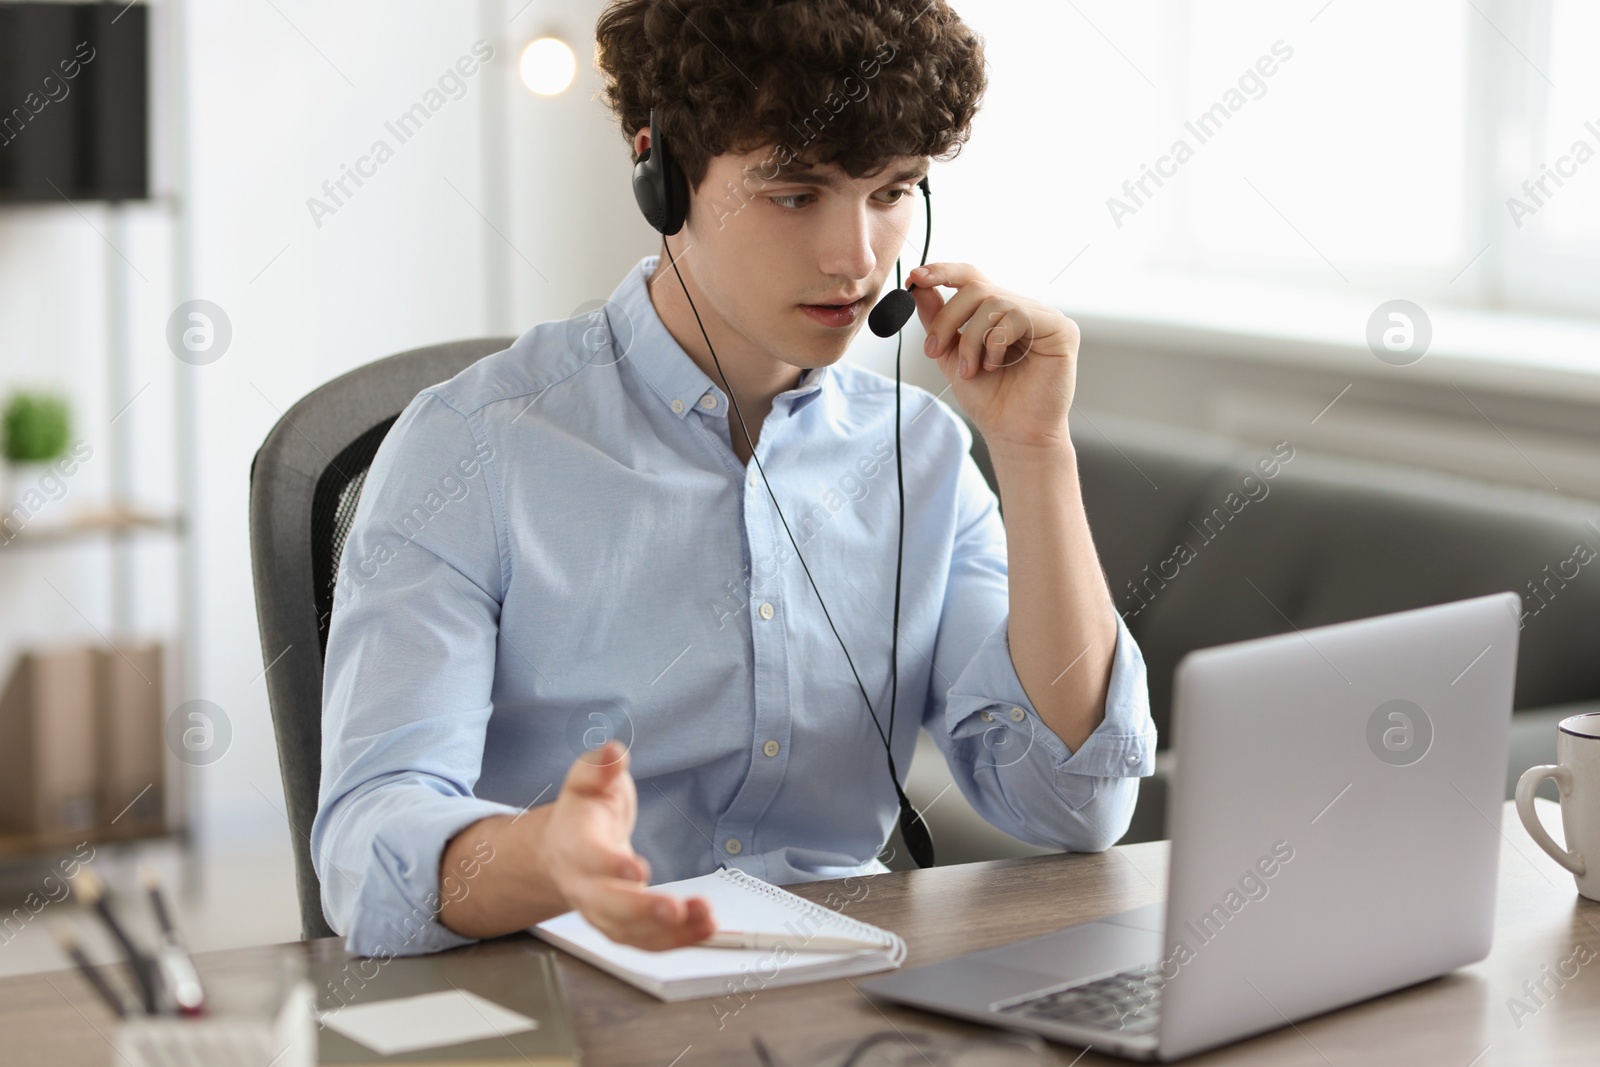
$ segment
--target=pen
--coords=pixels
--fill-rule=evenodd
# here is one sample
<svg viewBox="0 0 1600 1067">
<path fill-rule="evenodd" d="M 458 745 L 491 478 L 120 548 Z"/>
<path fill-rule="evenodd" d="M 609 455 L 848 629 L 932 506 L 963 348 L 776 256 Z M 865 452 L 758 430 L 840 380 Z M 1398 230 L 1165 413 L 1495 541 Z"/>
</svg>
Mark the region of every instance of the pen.
<svg viewBox="0 0 1600 1067">
<path fill-rule="evenodd" d="M 162 944 L 157 953 L 155 962 L 163 979 L 163 993 L 171 1002 L 171 1006 L 184 1015 L 199 1015 L 205 1011 L 205 993 L 192 959 L 178 935 L 158 879 L 153 869 L 146 865 L 140 868 L 140 880 L 148 895 L 162 935 Z"/>
<path fill-rule="evenodd" d="M 91 868 L 84 866 L 72 881 L 74 889 L 82 896 L 84 902 L 99 916 L 126 957 L 146 1014 L 156 1014 L 158 1009 L 156 983 L 153 961 L 138 950 L 111 909 L 102 880 Z"/>
<path fill-rule="evenodd" d="M 708 938 L 689 947 L 748 949 L 772 949 L 783 946 L 799 951 L 840 952 L 863 951 L 873 949 L 888 949 L 889 945 L 879 940 L 865 940 L 846 937 L 821 935 L 806 937 L 790 933 L 779 933 L 719 930 Z"/>
<path fill-rule="evenodd" d="M 125 1018 L 127 1013 L 124 1001 L 101 972 L 92 965 L 79 945 L 73 932 L 63 922 L 51 923 L 51 933 L 58 944 L 116 1017 Z"/>
</svg>

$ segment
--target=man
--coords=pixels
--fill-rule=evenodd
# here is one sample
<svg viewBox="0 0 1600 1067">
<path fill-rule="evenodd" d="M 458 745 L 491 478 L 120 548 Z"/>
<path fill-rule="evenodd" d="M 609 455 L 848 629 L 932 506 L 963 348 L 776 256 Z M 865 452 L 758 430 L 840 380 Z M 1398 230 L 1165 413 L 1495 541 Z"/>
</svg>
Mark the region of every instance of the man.
<svg viewBox="0 0 1600 1067">
<path fill-rule="evenodd" d="M 920 727 L 930 732 L 964 795 L 996 827 L 1046 847 L 1098 851 L 1122 835 L 1155 747 L 1141 654 L 1112 606 L 1083 512 L 1067 418 L 1075 382 L 1078 330 L 1060 311 L 1001 289 L 970 264 L 937 261 L 909 274 L 931 357 L 989 446 L 1006 518 L 970 455 L 971 432 L 941 400 L 910 386 L 902 398 L 905 587 L 898 614 L 898 681 L 889 672 L 900 497 L 894 476 L 895 383 L 840 361 L 918 222 L 917 181 L 964 142 L 985 84 L 981 43 L 940 0 L 617 0 L 600 16 L 597 54 L 610 104 L 638 156 L 650 147 L 651 110 L 692 191 L 685 227 L 624 279 L 597 320 L 546 323 L 409 403 L 375 457 L 343 555 L 326 656 L 322 785 L 312 841 L 327 916 L 354 952 L 383 956 L 430 951 L 514 931 L 574 907 L 615 940 L 654 950 L 695 943 L 716 928 L 706 905 L 649 888 L 729 865 L 776 884 L 875 872 L 898 811 L 879 729 L 903 777 Z"/>
</svg>

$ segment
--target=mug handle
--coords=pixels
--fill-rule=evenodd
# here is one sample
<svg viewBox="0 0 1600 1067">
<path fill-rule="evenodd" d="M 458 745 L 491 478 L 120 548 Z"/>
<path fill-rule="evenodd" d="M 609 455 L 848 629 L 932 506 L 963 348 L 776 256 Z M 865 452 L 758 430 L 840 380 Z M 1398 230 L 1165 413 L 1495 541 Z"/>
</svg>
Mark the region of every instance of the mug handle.
<svg viewBox="0 0 1600 1067">
<path fill-rule="evenodd" d="M 1529 836 L 1548 854 L 1571 873 L 1580 877 L 1586 875 L 1586 864 L 1583 857 L 1558 847 L 1538 819 L 1533 802 L 1536 789 L 1547 778 L 1554 780 L 1562 797 L 1569 795 L 1572 788 L 1572 776 L 1568 767 L 1557 765 L 1540 765 L 1529 768 L 1519 779 L 1515 794 L 1516 809 Z"/>
</svg>

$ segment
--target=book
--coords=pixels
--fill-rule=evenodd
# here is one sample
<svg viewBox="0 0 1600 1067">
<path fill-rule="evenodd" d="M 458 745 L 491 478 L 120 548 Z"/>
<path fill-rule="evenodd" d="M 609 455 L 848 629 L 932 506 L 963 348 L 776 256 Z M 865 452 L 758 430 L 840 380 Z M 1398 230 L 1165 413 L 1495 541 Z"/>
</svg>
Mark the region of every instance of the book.
<svg viewBox="0 0 1600 1067">
<path fill-rule="evenodd" d="M 0 831 L 19 834 L 52 835 L 83 835 L 95 828 L 100 814 L 99 793 L 101 785 L 96 748 L 96 650 L 92 645 L 31 650 L 18 657 L 0 700 Z"/>
<path fill-rule="evenodd" d="M 402 1063 L 417 1067 L 474 1067 L 480 1065 L 563 1067 L 579 1064 L 581 1056 L 552 950 L 530 943 L 472 946 L 426 956 L 382 958 L 342 957 L 312 962 L 307 972 L 318 992 L 318 1063 L 325 1065 Z"/>
<path fill-rule="evenodd" d="M 542 922 L 530 929 L 535 935 L 665 1002 L 715 996 L 748 987 L 770 988 L 878 972 L 899 967 L 906 960 L 906 944 L 900 936 L 815 903 L 735 869 L 723 868 L 706 875 L 658 885 L 651 889 L 686 897 L 705 897 L 719 929 L 793 935 L 773 949 L 732 949 L 689 946 L 657 952 L 615 943 L 575 910 Z M 845 937 L 876 942 L 877 947 L 845 952 L 808 950 L 805 942 L 816 936 Z"/>
<path fill-rule="evenodd" d="M 97 663 L 100 806 L 100 824 L 128 832 L 140 828 L 152 833 L 164 831 L 166 822 L 165 722 L 166 708 L 163 692 L 163 645 L 148 642 L 95 651 Z M 226 739 L 212 735 L 215 725 L 192 716 L 182 721 L 186 732 L 173 743 L 184 744 L 191 739 L 187 730 L 197 725 L 196 740 L 226 745 Z M 221 753 L 196 751 L 194 755 L 206 760 Z"/>
</svg>

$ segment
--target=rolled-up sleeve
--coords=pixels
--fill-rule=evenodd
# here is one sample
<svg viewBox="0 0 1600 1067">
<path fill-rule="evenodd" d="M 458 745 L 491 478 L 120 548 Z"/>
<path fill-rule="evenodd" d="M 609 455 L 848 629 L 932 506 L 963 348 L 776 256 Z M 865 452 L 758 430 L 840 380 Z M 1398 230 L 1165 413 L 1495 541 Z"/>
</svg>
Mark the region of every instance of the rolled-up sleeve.
<svg viewBox="0 0 1600 1067">
<path fill-rule="evenodd" d="M 388 957 L 429 952 L 469 942 L 439 923 L 439 865 L 445 844 L 460 830 L 486 816 L 517 809 L 475 798 L 489 716 L 506 559 L 497 500 L 493 451 L 466 417 L 433 392 L 423 392 L 401 413 L 373 461 L 342 554 L 325 658 L 321 782 L 310 842 L 326 917 L 353 953 Z"/>
<path fill-rule="evenodd" d="M 1075 752 L 1039 717 L 1016 672 L 1008 644 L 1009 600 L 1005 533 L 995 497 L 969 453 L 962 457 L 956 496 L 959 517 L 934 658 L 933 689 L 924 723 L 946 759 L 954 780 L 976 811 L 997 828 L 1037 846 L 1075 851 L 1097 851 L 1111 846 L 1128 829 L 1137 795 L 1139 777 L 1153 774 L 1156 732 L 1150 713 L 1146 670 L 1142 653 L 1122 619 L 1114 614 L 1117 635 L 1102 721 Z M 1061 661 L 1065 668 L 1081 650 L 1062 646 Z"/>
</svg>

